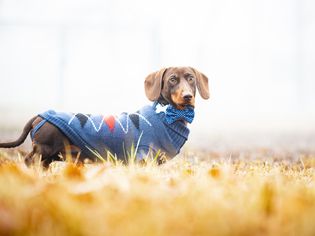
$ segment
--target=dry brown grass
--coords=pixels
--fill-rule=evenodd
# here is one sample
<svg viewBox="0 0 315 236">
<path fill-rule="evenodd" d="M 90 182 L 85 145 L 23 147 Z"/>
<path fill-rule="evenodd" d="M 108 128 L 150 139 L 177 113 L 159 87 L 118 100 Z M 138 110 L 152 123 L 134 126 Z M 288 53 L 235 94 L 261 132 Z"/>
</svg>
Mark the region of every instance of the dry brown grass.
<svg viewBox="0 0 315 236">
<path fill-rule="evenodd" d="M 185 153 L 162 166 L 114 165 L 110 163 L 100 164 L 92 164 L 79 167 L 69 163 L 54 163 L 47 172 L 36 166 L 26 168 L 17 152 L 0 152 L 0 235 L 200 235 L 315 235 L 315 156 L 311 154 L 297 154 L 297 160 L 289 161 L 284 158 L 277 159 L 277 155 L 271 156 L 263 150 L 247 152 L 260 158 L 251 159 L 238 156 L 231 159 L 227 155 L 218 153 Z"/>
</svg>

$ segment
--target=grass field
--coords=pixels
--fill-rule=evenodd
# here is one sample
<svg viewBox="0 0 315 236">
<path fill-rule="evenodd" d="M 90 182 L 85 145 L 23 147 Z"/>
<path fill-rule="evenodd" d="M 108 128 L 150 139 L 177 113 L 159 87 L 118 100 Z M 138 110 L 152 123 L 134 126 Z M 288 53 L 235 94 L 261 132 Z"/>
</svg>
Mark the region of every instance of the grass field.
<svg viewBox="0 0 315 236">
<path fill-rule="evenodd" d="M 146 166 L 134 164 L 127 166 L 109 163 L 77 166 L 69 162 L 54 162 L 46 172 L 37 164 L 29 168 L 24 166 L 20 152 L 14 151 L 0 151 L 0 235 L 182 235 L 315 235 L 315 156 L 311 153 L 295 153 L 294 158 L 272 152 L 272 150 L 256 149 L 245 153 L 240 152 L 236 155 L 230 156 L 224 153 L 186 151 L 173 160 L 159 167 L 151 163 Z"/>
</svg>

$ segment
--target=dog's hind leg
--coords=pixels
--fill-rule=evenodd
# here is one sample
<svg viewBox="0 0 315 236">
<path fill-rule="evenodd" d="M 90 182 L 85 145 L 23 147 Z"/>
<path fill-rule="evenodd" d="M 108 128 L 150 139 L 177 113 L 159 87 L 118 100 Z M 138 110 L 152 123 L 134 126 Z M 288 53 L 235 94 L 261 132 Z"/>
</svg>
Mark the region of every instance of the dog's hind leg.
<svg viewBox="0 0 315 236">
<path fill-rule="evenodd" d="M 29 166 L 32 164 L 34 164 L 34 159 L 36 155 L 40 156 L 41 160 L 41 164 L 42 164 L 44 168 L 48 168 L 50 163 L 54 161 L 61 160 L 61 159 L 58 154 L 58 153 L 55 152 L 54 147 L 53 149 L 50 145 L 40 144 L 34 144 L 33 147 L 32 151 L 25 157 L 25 163 L 28 167 Z"/>
<path fill-rule="evenodd" d="M 34 162 L 34 155 L 38 155 L 41 156 L 41 160 L 44 167 L 47 168 L 51 162 L 57 160 L 61 160 L 61 158 L 57 155 L 64 150 L 65 143 L 68 142 L 66 137 L 59 131 L 60 130 L 48 122 L 43 122 L 41 118 L 40 118 L 37 123 L 35 128 L 35 132 L 32 132 L 33 136 L 32 141 L 33 149 L 31 153 L 26 157 L 25 162 L 26 164 L 30 164 Z"/>
<path fill-rule="evenodd" d="M 29 167 L 32 163 L 33 165 L 34 160 L 33 157 L 35 154 L 34 149 L 29 153 L 28 153 L 24 160 L 25 164 Z"/>
<path fill-rule="evenodd" d="M 59 155 L 60 154 L 54 154 L 54 155 L 44 158 L 43 158 L 41 163 L 44 168 L 47 169 L 52 162 L 55 161 L 61 161 L 61 159 Z"/>
</svg>

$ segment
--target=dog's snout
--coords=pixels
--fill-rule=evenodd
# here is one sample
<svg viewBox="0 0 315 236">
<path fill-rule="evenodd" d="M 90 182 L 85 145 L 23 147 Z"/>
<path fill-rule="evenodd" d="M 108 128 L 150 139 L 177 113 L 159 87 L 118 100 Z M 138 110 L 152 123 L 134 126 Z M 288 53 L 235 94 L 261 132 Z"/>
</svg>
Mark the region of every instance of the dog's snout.
<svg viewBox="0 0 315 236">
<path fill-rule="evenodd" d="M 191 94 L 187 94 L 183 96 L 184 100 L 186 101 L 190 101 L 192 99 L 192 95 Z"/>
</svg>

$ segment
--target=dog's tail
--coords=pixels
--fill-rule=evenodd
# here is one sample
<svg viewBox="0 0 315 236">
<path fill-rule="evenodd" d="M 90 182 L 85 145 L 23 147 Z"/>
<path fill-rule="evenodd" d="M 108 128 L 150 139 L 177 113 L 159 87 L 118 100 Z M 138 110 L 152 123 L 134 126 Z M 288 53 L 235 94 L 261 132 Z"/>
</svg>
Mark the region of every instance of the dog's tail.
<svg viewBox="0 0 315 236">
<path fill-rule="evenodd" d="M 29 120 L 28 122 L 25 126 L 21 135 L 16 141 L 4 143 L 0 143 L 0 148 L 12 148 L 18 146 L 24 142 L 28 134 L 32 128 L 32 124 L 35 120 L 38 117 L 36 116 Z"/>
</svg>

